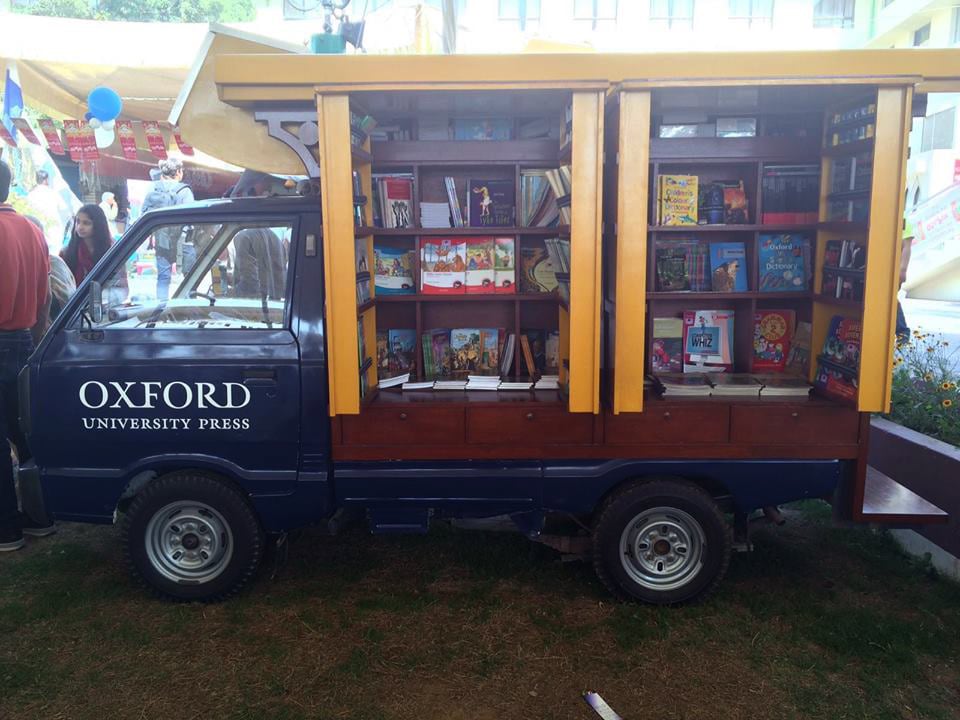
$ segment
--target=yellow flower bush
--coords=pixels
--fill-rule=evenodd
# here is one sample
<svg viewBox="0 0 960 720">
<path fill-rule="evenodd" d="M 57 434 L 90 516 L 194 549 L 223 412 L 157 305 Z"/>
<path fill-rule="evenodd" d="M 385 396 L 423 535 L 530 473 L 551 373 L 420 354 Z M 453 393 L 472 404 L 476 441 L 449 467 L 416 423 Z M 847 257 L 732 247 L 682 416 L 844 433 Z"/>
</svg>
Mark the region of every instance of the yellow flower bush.
<svg viewBox="0 0 960 720">
<path fill-rule="evenodd" d="M 948 350 L 949 344 L 933 334 L 914 330 L 909 341 L 897 343 L 893 364 L 893 380 L 890 419 L 914 430 L 960 447 L 960 392 L 958 388 L 959 373 L 956 360 L 952 359 Z"/>
</svg>

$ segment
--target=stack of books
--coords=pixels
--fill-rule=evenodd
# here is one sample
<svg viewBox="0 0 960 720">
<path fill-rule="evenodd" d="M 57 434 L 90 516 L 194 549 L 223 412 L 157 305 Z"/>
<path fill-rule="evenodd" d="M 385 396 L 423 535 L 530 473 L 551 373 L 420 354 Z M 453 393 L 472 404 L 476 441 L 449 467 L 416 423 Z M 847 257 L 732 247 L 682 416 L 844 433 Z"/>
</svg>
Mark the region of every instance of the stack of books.
<svg viewBox="0 0 960 720">
<path fill-rule="evenodd" d="M 404 382 L 400 388 L 405 391 L 420 390 L 431 390 L 434 386 L 434 381 L 430 380 L 426 381 L 414 381 Z"/>
<path fill-rule="evenodd" d="M 529 390 L 533 388 L 534 384 L 530 379 L 522 380 L 516 379 L 518 380 L 502 380 L 499 386 L 499 390 Z"/>
<path fill-rule="evenodd" d="M 791 397 L 804 398 L 808 397 L 812 388 L 802 377 L 784 376 L 759 377 L 758 380 L 763 386 L 760 392 L 760 397 Z"/>
<path fill-rule="evenodd" d="M 386 389 L 402 385 L 408 382 L 410 378 L 410 373 L 404 373 L 395 376 L 379 380 L 378 385 L 379 390 Z"/>
<path fill-rule="evenodd" d="M 450 216 L 450 209 L 448 203 L 442 203 L 420 202 L 420 223 L 422 228 L 447 228 L 451 227 Z"/>
<path fill-rule="evenodd" d="M 559 375 L 542 375 L 539 380 L 535 383 L 534 388 L 536 390 L 552 390 L 559 389 Z"/>
<path fill-rule="evenodd" d="M 499 375 L 469 375 L 467 384 L 465 390 L 491 390 L 495 391 L 499 389 L 501 383 Z"/>
<path fill-rule="evenodd" d="M 436 390 L 462 390 L 466 389 L 467 381 L 465 380 L 438 380 L 434 382 L 433 389 Z"/>
<path fill-rule="evenodd" d="M 762 383 L 752 375 L 717 373 L 707 378 L 713 386 L 711 393 L 713 396 L 726 397 L 747 397 L 758 398 L 761 392 Z"/>
<path fill-rule="evenodd" d="M 685 374 L 661 374 L 655 376 L 661 387 L 663 395 L 669 397 L 707 397 L 711 395 L 712 387 L 706 375 L 698 373 L 687 373 Z"/>
</svg>

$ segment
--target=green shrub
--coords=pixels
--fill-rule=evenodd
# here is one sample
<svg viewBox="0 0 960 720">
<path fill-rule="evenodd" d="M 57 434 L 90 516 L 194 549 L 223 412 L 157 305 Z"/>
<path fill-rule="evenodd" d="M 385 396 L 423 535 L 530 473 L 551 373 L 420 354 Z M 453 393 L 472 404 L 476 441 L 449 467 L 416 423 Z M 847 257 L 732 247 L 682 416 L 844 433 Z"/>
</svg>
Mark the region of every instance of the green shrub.
<svg viewBox="0 0 960 720">
<path fill-rule="evenodd" d="M 907 342 L 898 342 L 894 358 L 891 411 L 887 417 L 893 421 L 924 434 L 954 445 L 960 445 L 960 390 L 957 385 L 960 378 L 955 361 L 951 360 L 949 343 L 932 334 L 915 331 Z"/>
</svg>

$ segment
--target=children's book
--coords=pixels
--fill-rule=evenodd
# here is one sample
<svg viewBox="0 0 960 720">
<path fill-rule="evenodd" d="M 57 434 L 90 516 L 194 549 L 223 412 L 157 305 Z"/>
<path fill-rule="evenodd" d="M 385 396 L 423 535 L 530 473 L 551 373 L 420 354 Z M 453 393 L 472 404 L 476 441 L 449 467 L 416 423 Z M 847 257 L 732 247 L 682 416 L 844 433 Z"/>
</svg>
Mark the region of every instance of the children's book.
<svg viewBox="0 0 960 720">
<path fill-rule="evenodd" d="M 526 329 L 522 331 L 523 338 L 521 339 L 522 346 L 524 338 L 530 350 L 536 372 L 542 374 L 546 372 L 547 363 L 546 344 L 546 331 L 541 329 Z"/>
<path fill-rule="evenodd" d="M 386 177 L 379 180 L 380 186 L 381 215 L 385 228 L 406 228 L 413 227 L 412 205 L 413 181 L 405 178 Z"/>
<path fill-rule="evenodd" d="M 683 372 L 717 372 L 732 371 L 734 356 L 733 342 L 734 338 L 734 320 L 735 314 L 733 310 L 698 310 L 684 312 L 683 345 L 684 349 Z"/>
<path fill-rule="evenodd" d="M 378 373 L 378 378 L 382 379 L 390 376 L 389 351 L 389 335 L 387 330 L 378 330 L 376 334 L 376 365 Z"/>
<path fill-rule="evenodd" d="M 749 224 L 749 211 L 748 202 L 742 180 L 734 184 L 725 184 L 723 189 L 724 203 L 724 220 L 725 224 Z"/>
<path fill-rule="evenodd" d="M 513 124 L 512 119 L 504 117 L 500 118 L 487 118 L 483 119 L 465 118 L 453 118 L 453 130 L 454 140 L 490 141 L 495 140 L 510 140 Z"/>
<path fill-rule="evenodd" d="M 385 246 L 374 245 L 374 274 L 375 291 L 377 295 L 413 294 L 415 290 L 415 286 L 413 274 L 413 251 L 405 249 Z"/>
<path fill-rule="evenodd" d="M 394 376 L 406 373 L 416 373 L 416 331 L 412 329 L 389 329 L 388 334 L 388 359 L 390 375 Z"/>
<path fill-rule="evenodd" d="M 466 293 L 493 293 L 495 288 L 494 243 L 493 238 L 485 237 L 466 238 L 466 266 L 465 277 Z"/>
<path fill-rule="evenodd" d="M 790 234 L 760 234 L 759 239 L 759 292 L 792 292 L 803 291 L 807 289 L 806 249 L 809 242 L 808 238 L 802 235 Z"/>
<path fill-rule="evenodd" d="M 660 175 L 659 180 L 660 211 L 659 216 L 661 225 L 667 226 L 690 225 L 698 225 L 698 177 L 690 175 Z"/>
<path fill-rule="evenodd" d="M 818 358 L 818 367 L 815 379 L 815 385 L 823 390 L 829 395 L 845 400 L 855 400 L 857 395 L 860 352 L 862 329 L 860 319 L 832 316 L 821 354 Z"/>
<path fill-rule="evenodd" d="M 532 377 L 537 374 L 535 360 L 532 351 L 531 345 L 526 334 L 521 333 L 519 337 L 524 362 L 526 369 L 526 374 Z"/>
<path fill-rule="evenodd" d="M 460 328 L 450 330 L 451 376 L 466 379 L 468 374 L 476 374 L 481 370 L 482 350 L 480 329 L 470 328 Z"/>
<path fill-rule="evenodd" d="M 545 246 L 525 244 L 520 249 L 521 270 L 520 277 L 520 293 L 549 293 L 557 289 L 558 285 L 556 274 L 561 268 L 556 267 Z"/>
<path fill-rule="evenodd" d="M 515 200 L 514 183 L 510 180 L 483 180 L 471 179 L 468 184 L 468 227 L 509 227 L 515 225 Z"/>
<path fill-rule="evenodd" d="M 431 365 L 432 373 L 432 378 L 437 379 L 448 378 L 452 373 L 450 346 L 450 332 L 445 329 L 435 329 L 430 332 L 432 361 Z"/>
<path fill-rule="evenodd" d="M 748 288 L 745 247 L 743 242 L 721 242 L 710 244 L 711 274 L 711 286 L 713 292 L 746 292 Z"/>
<path fill-rule="evenodd" d="M 480 374 L 491 375 L 499 375 L 500 330 L 496 328 L 482 328 L 480 331 L 480 356 L 478 367 Z"/>
<path fill-rule="evenodd" d="M 499 294 L 516 293 L 516 266 L 515 239 L 511 237 L 495 238 L 494 245 L 494 275 L 495 292 Z"/>
<path fill-rule="evenodd" d="M 421 243 L 421 291 L 426 294 L 461 294 L 465 293 L 466 245 L 463 239 L 441 238 L 422 238 Z"/>
<path fill-rule="evenodd" d="M 751 372 L 782 372 L 785 368 L 790 349 L 790 342 L 794 332 L 795 314 L 794 310 L 758 310 L 754 316 L 753 352 Z"/>
<path fill-rule="evenodd" d="M 690 258 L 690 250 L 688 245 L 681 243 L 659 243 L 656 248 L 656 270 L 657 290 L 662 291 L 685 291 L 690 290 L 690 280 L 688 263 Z"/>
<path fill-rule="evenodd" d="M 678 373 L 683 371 L 683 319 L 676 317 L 662 317 L 653 319 L 653 333 L 651 363 L 653 371 L 657 373 Z"/>
</svg>

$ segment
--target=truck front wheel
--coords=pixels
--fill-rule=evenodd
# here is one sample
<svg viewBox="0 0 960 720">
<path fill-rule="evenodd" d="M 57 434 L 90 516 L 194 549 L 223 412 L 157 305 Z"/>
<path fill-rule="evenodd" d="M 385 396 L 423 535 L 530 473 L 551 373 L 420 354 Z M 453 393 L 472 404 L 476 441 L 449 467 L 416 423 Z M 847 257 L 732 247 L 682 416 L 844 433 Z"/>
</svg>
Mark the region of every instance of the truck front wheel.
<svg viewBox="0 0 960 720">
<path fill-rule="evenodd" d="M 663 605 L 682 603 L 704 597 L 717 587 L 728 567 L 731 550 L 731 536 L 729 528 L 716 504 L 706 492 L 692 483 L 670 480 L 653 480 L 633 483 L 617 491 L 606 500 L 597 514 L 593 529 L 594 567 L 601 581 L 619 598 Z"/>
<path fill-rule="evenodd" d="M 254 577 L 262 556 L 264 541 L 259 522 L 245 497 L 226 482 L 200 474 L 178 473 L 159 478 L 143 489 L 130 504 L 123 525 L 123 541 L 127 563 L 134 577 L 162 597 L 180 601 L 218 601 L 235 594 Z"/>
</svg>

